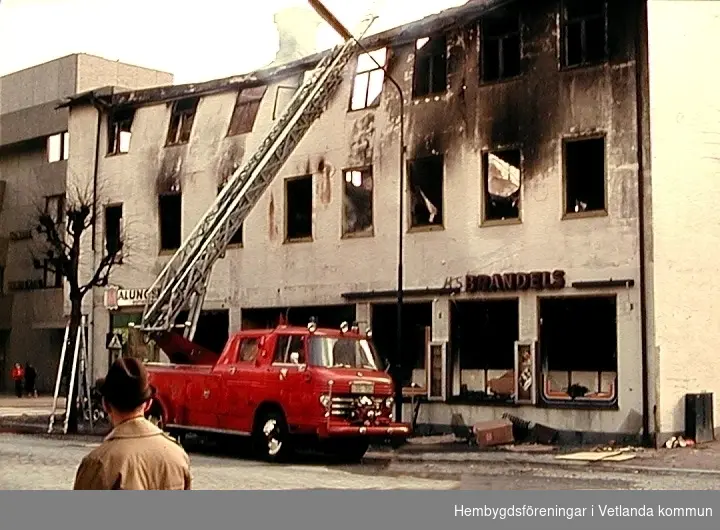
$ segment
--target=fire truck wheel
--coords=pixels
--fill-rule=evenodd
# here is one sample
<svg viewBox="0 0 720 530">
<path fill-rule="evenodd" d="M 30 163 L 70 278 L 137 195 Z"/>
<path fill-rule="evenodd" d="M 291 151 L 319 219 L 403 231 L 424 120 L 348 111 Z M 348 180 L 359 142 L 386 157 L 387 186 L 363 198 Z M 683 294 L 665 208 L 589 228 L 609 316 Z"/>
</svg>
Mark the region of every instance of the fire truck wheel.
<svg viewBox="0 0 720 530">
<path fill-rule="evenodd" d="M 269 410 L 259 416 L 253 435 L 255 450 L 259 457 L 266 461 L 277 462 L 285 460 L 291 452 L 289 436 L 287 425 L 284 416 L 281 412 L 274 410 Z"/>
</svg>

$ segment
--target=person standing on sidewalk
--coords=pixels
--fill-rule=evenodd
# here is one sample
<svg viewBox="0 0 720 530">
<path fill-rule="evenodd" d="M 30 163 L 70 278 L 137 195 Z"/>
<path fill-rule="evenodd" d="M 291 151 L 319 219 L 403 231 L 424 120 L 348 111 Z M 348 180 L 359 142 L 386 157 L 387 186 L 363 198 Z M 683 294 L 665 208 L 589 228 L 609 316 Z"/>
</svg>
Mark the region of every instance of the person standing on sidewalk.
<svg viewBox="0 0 720 530">
<path fill-rule="evenodd" d="M 26 363 L 25 368 L 25 391 L 29 397 L 37 397 L 36 383 L 37 373 L 35 369 L 31 363 Z"/>
<path fill-rule="evenodd" d="M 14 382 L 15 386 L 15 392 L 17 397 L 21 399 L 23 392 L 23 381 L 25 374 L 23 367 L 20 363 L 15 363 L 15 364 L 11 372 L 11 376 Z"/>
<path fill-rule="evenodd" d="M 97 381 L 103 405 L 114 428 L 100 446 L 88 454 L 82 461 L 77 471 L 73 490 L 191 490 L 191 479 L 189 457 L 179 444 L 143 416 L 152 402 L 152 394 L 145 366 L 135 358 L 120 358 L 113 363 L 104 379 Z"/>
</svg>

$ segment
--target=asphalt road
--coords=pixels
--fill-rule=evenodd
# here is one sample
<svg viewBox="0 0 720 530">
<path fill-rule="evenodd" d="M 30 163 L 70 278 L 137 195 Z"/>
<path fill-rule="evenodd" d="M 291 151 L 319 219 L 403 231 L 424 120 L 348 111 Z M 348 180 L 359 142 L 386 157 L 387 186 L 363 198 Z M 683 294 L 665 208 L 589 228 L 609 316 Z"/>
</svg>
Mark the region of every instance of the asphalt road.
<svg viewBox="0 0 720 530">
<path fill-rule="evenodd" d="M 695 490 L 720 489 L 720 475 L 689 475 L 681 472 L 670 475 L 585 469 L 571 470 L 554 467 L 517 464 L 496 465 L 392 462 L 376 460 L 353 466 L 334 465 L 321 458 L 310 456 L 300 457 L 294 463 L 283 465 L 270 465 L 252 460 L 241 455 L 224 453 L 215 448 L 191 448 L 192 469 L 195 489 L 210 490 L 263 489 L 466 489 L 470 490 L 565 489 L 691 489 Z M 78 462 L 97 444 L 81 440 L 62 440 L 0 433 L 0 490 L 71 489 Z"/>
</svg>

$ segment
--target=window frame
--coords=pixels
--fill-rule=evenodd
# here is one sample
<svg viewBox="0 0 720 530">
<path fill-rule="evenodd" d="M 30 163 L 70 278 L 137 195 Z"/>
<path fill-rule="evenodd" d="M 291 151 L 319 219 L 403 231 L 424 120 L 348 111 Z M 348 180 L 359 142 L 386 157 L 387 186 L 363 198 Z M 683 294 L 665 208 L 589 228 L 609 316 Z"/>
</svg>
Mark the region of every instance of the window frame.
<svg viewBox="0 0 720 530">
<path fill-rule="evenodd" d="M 108 238 L 108 210 L 120 208 L 120 214 L 121 214 L 118 220 L 118 243 L 121 245 L 123 241 L 124 227 L 124 207 L 123 203 L 111 203 L 104 206 L 103 214 L 104 214 L 103 220 L 105 251 L 109 256 L 110 250 L 108 246 L 109 239 Z M 118 259 L 117 263 L 121 265 L 123 257 L 123 249 L 122 247 L 117 250 L 116 255 Z"/>
<path fill-rule="evenodd" d="M 64 132 L 55 133 L 46 137 L 46 159 L 47 163 L 52 164 L 69 160 L 69 131 L 62 131 Z M 59 158 L 55 160 L 50 158 L 51 152 L 50 143 L 52 138 L 57 138 L 59 139 Z"/>
<path fill-rule="evenodd" d="M 200 100 L 200 96 L 192 96 L 174 100 L 171 104 L 171 111 L 167 129 L 165 147 L 189 144 L 192 135 L 194 121 L 198 111 Z M 189 125 L 187 125 L 188 133 L 187 139 L 183 140 L 181 134 L 183 130 L 183 126 L 186 122 L 182 120 L 184 118 L 189 121 Z M 188 102 L 191 108 L 178 110 L 179 105 Z M 174 129 L 176 138 L 172 138 L 171 133 Z"/>
<path fill-rule="evenodd" d="M 44 213 L 52 218 L 56 228 L 64 225 L 67 217 L 66 212 L 66 194 L 56 194 L 54 195 L 45 196 L 45 206 Z M 53 216 L 50 212 L 50 206 L 53 201 L 57 201 L 57 208 Z"/>
<path fill-rule="evenodd" d="M 596 217 L 607 217 L 609 214 L 609 199 L 608 195 L 609 191 L 608 174 L 608 135 L 605 131 L 575 135 L 569 135 L 563 136 L 560 143 L 561 155 L 562 189 L 562 220 L 577 219 Z M 567 148 L 567 144 L 598 139 L 603 139 L 603 184 L 604 204 L 602 209 L 590 210 L 579 212 L 568 212 L 568 185 Z"/>
<path fill-rule="evenodd" d="M 348 112 L 354 112 L 376 108 L 380 106 L 385 89 L 385 85 L 387 74 L 387 63 L 389 54 L 389 50 L 386 45 L 385 47 L 375 49 L 360 53 L 355 60 L 355 68 L 353 73 L 348 106 Z M 370 81 L 373 73 L 378 71 L 383 72 L 383 77 L 380 94 L 378 95 L 377 102 L 372 104 L 368 103 L 369 92 L 370 88 Z M 368 82 L 365 91 L 364 105 L 357 108 L 353 108 L 353 101 L 355 93 L 355 88 L 358 78 L 362 76 L 367 76 Z M 381 51 L 385 50 L 385 56 L 383 62 L 384 66 L 380 68 L 374 62 L 371 54 Z M 368 60 L 372 66 L 368 69 L 360 71 L 358 69 L 359 67 L 360 57 L 366 55 L 370 58 Z"/>
<path fill-rule="evenodd" d="M 363 165 L 365 166 L 349 167 L 342 170 L 342 197 L 343 199 L 341 217 L 341 238 L 348 239 L 370 237 L 374 237 L 375 233 L 375 178 L 373 165 Z M 372 180 L 372 188 L 370 192 L 371 208 L 370 216 L 371 220 L 370 228 L 364 231 L 352 232 L 346 231 L 347 219 L 347 211 L 345 202 L 346 194 L 346 190 L 348 183 L 346 179 L 347 173 L 355 171 L 362 173 L 364 179 L 365 173 L 369 171 L 369 175 Z"/>
<path fill-rule="evenodd" d="M 108 130 L 106 157 L 128 154 L 130 150 L 130 143 L 128 143 L 128 147 L 126 151 L 122 151 L 121 132 L 127 132 L 132 138 L 132 127 L 135 117 L 136 109 L 130 108 L 114 111 L 108 115 Z M 129 124 L 127 131 L 122 130 L 122 124 Z M 122 119 L 117 119 L 118 114 L 122 116 Z"/>
<path fill-rule="evenodd" d="M 407 161 L 406 166 L 406 180 L 405 184 L 406 194 L 405 198 L 408 204 L 407 213 L 407 222 L 408 224 L 407 233 L 411 233 L 433 231 L 440 231 L 445 230 L 446 216 L 446 155 L 440 152 L 439 154 L 418 156 Z M 442 198 L 440 210 L 442 222 L 435 224 L 413 225 L 413 207 L 412 170 L 413 164 L 420 160 L 433 158 L 440 158 L 442 170 Z"/>
<path fill-rule="evenodd" d="M 232 137 L 252 133 L 256 122 L 260 107 L 268 89 L 267 85 L 257 85 L 257 86 L 241 88 L 238 91 L 228 127 L 226 137 Z M 241 128 L 235 121 L 240 119 L 241 114 L 249 112 L 245 109 L 253 109 L 252 123 L 249 124 L 244 121 L 239 121 L 246 126 Z"/>
<path fill-rule="evenodd" d="M 183 217 L 182 213 L 183 209 L 183 204 L 182 191 L 178 190 L 178 191 L 167 192 L 161 193 L 157 195 L 158 215 L 158 234 L 159 254 L 167 254 L 176 252 L 182 245 L 183 239 Z M 169 196 L 178 196 L 180 201 L 179 230 L 180 234 L 178 247 L 174 248 L 163 248 L 162 215 L 161 201 L 163 197 L 167 197 Z"/>
<path fill-rule="evenodd" d="M 617 292 L 603 292 L 598 293 L 543 295 L 538 295 L 536 299 L 536 323 L 538 332 L 536 356 L 537 384 L 538 389 L 536 406 L 541 408 L 556 409 L 617 410 L 619 406 L 620 344 L 619 309 L 619 297 Z M 613 384 L 614 398 L 606 401 L 600 400 L 590 400 L 586 399 L 581 401 L 566 399 L 548 399 L 545 394 L 545 373 L 544 369 L 545 359 L 543 355 L 542 334 L 542 316 L 541 305 L 544 300 L 561 300 L 594 299 L 613 299 L 615 308 L 615 378 Z"/>
<path fill-rule="evenodd" d="M 284 227 L 283 240 L 284 243 L 306 243 L 314 241 L 315 229 L 315 225 L 313 217 L 313 212 L 315 204 L 314 189 L 314 174 L 306 174 L 285 178 L 283 184 L 284 213 L 283 218 Z M 289 225 L 289 217 L 288 184 L 299 181 L 307 178 L 310 182 L 311 191 L 310 222 L 310 235 L 296 238 L 291 238 L 288 233 Z"/>
<path fill-rule="evenodd" d="M 568 20 L 567 13 L 568 5 L 579 0 L 560 0 L 559 23 L 559 29 L 558 34 L 559 44 L 558 48 L 559 54 L 559 65 L 561 70 L 571 70 L 594 67 L 607 63 L 610 57 L 609 36 L 609 13 L 607 0 L 601 0 L 603 4 L 603 14 L 600 16 Z M 583 58 L 579 64 L 568 64 L 568 26 L 573 23 L 580 21 L 582 25 L 581 35 L 585 35 L 585 26 L 588 20 L 596 19 L 602 17 L 604 22 L 604 44 L 603 57 L 600 59 L 589 61 L 585 59 L 587 44 L 585 37 L 581 37 L 581 43 L 582 47 L 580 53 Z"/>
<path fill-rule="evenodd" d="M 481 150 L 481 171 L 480 226 L 492 226 L 522 224 L 523 220 L 524 190 L 524 157 L 522 144 L 516 143 Z M 489 155 L 496 153 L 509 151 L 517 151 L 519 155 L 519 169 L 520 175 L 518 215 L 516 218 L 497 219 L 487 219 L 487 203 L 489 195 Z"/>
<path fill-rule="evenodd" d="M 444 33 L 437 33 L 419 38 L 414 41 L 415 45 L 413 63 L 413 69 L 411 83 L 411 91 L 412 99 L 417 99 L 432 98 L 447 93 L 448 89 L 449 74 L 448 69 L 448 56 L 447 35 Z M 428 87 L 428 93 L 420 94 L 417 90 L 418 61 L 426 56 L 430 55 L 431 63 L 429 71 Z M 443 89 L 435 91 L 433 90 L 434 70 L 435 61 L 439 60 L 437 56 L 441 56 L 445 64 L 444 69 L 445 71 Z M 438 54 L 434 54 L 426 52 L 422 54 L 419 53 L 424 46 L 418 49 L 417 45 L 418 41 L 428 38 L 426 45 L 431 45 L 433 39 L 442 39 L 443 43 L 443 51 Z"/>
<path fill-rule="evenodd" d="M 513 11 L 507 14 L 508 19 L 511 15 L 518 20 L 517 32 L 510 33 L 506 33 L 499 37 L 492 37 L 491 40 L 497 40 L 501 42 L 498 54 L 498 71 L 502 72 L 504 65 L 504 60 L 502 56 L 502 43 L 512 36 L 517 35 L 519 43 L 519 53 L 518 60 L 519 66 L 517 75 L 505 76 L 499 73 L 497 79 L 486 79 L 485 75 L 485 66 L 487 61 L 485 51 L 486 31 L 485 27 L 489 17 L 484 17 L 478 22 L 479 37 L 478 42 L 479 74 L 479 81 L 481 85 L 488 85 L 516 80 L 524 75 L 522 62 L 524 45 L 523 30 L 523 18 L 520 9 L 513 9 Z"/>
</svg>

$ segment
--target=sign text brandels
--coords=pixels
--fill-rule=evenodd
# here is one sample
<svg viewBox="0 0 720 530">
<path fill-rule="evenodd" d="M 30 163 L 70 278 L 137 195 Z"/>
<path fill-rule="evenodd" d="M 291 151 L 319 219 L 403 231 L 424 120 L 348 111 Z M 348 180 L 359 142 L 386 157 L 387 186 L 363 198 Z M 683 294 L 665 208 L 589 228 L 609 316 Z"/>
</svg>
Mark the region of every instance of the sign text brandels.
<svg viewBox="0 0 720 530">
<path fill-rule="evenodd" d="M 561 270 L 556 270 L 552 271 L 535 271 L 527 273 L 520 272 L 516 273 L 515 272 L 487 275 L 466 275 L 465 280 L 465 291 L 468 293 L 491 292 L 507 292 L 529 290 L 557 290 L 565 287 L 565 272 Z"/>
</svg>

